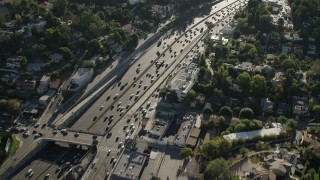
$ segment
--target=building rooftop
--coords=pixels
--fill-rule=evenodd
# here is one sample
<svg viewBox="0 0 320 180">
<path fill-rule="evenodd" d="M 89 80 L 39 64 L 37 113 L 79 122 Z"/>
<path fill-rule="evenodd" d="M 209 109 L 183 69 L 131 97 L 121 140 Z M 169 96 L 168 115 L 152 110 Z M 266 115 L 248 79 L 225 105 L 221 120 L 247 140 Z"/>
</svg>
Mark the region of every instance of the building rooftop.
<svg viewBox="0 0 320 180">
<path fill-rule="evenodd" d="M 47 101 L 50 97 L 48 95 L 44 95 L 40 97 L 39 101 Z"/>
<path fill-rule="evenodd" d="M 185 118 L 183 119 L 186 121 L 182 122 L 182 123 L 174 140 L 174 144 L 180 147 L 184 147 L 190 135 L 192 130 L 195 123 L 195 118 L 190 118 L 189 120 L 185 120 Z M 190 115 L 189 117 L 191 117 Z"/>
<path fill-rule="evenodd" d="M 75 74 L 74 74 L 72 79 L 78 79 L 85 74 L 91 70 L 93 68 L 79 68 Z"/>
<path fill-rule="evenodd" d="M 153 123 L 152 129 L 149 130 L 149 134 L 155 135 L 160 137 L 158 138 L 161 138 L 165 132 L 168 126 L 167 122 L 163 121 L 155 120 Z"/>
<path fill-rule="evenodd" d="M 253 64 L 249 62 L 242 62 L 242 63 L 235 66 L 235 69 L 237 69 L 245 71 L 253 71 Z"/>
<path fill-rule="evenodd" d="M 167 89 L 172 91 L 181 90 L 187 92 L 191 89 L 194 82 L 197 77 L 198 71 L 199 73 L 199 68 L 198 68 L 194 66 L 189 66 L 187 67 L 182 67 L 175 77 L 173 78 L 167 87 Z"/>
<path fill-rule="evenodd" d="M 227 135 L 222 136 L 227 140 L 244 139 L 251 139 L 258 135 L 262 136 L 275 135 L 279 135 L 283 129 L 283 126 L 278 124 L 275 124 L 277 125 L 273 128 L 257 130 L 245 132 L 232 133 Z"/>
<path fill-rule="evenodd" d="M 135 151 L 131 151 L 127 149 L 125 149 L 122 155 L 118 161 L 118 163 L 114 169 L 114 171 L 111 176 L 111 178 L 112 180 L 117 179 L 140 179 L 140 176 L 145 165 L 146 159 L 147 159 L 147 155 L 146 154 Z"/>
<path fill-rule="evenodd" d="M 45 75 L 44 74 L 40 80 L 40 82 L 44 82 L 45 83 L 49 81 L 50 80 L 50 76 Z"/>
</svg>

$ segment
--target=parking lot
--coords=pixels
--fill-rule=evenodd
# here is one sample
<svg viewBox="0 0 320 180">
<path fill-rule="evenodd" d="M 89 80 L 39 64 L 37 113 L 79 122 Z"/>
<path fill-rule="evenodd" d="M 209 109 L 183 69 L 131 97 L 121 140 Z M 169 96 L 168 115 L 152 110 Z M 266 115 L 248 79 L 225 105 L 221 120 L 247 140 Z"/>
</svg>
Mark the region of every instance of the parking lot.
<svg viewBox="0 0 320 180">
<path fill-rule="evenodd" d="M 24 179 L 61 179 L 64 177 L 69 176 L 73 171 L 81 162 L 82 157 L 86 154 L 88 148 L 81 148 L 74 146 L 70 147 L 66 144 L 50 143 L 45 147 L 33 158 L 27 162 L 25 164 L 21 170 L 14 175 L 11 179 L 21 180 Z"/>
</svg>

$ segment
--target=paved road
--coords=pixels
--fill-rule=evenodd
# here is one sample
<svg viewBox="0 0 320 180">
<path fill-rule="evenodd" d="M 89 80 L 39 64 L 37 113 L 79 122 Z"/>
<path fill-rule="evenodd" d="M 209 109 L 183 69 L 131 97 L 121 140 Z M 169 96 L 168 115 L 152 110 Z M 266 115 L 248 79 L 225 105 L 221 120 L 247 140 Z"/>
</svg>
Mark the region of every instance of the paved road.
<svg viewBox="0 0 320 180">
<path fill-rule="evenodd" d="M 62 159 L 65 162 L 69 162 L 73 163 L 75 159 L 79 159 L 79 160 L 86 154 L 87 150 L 85 150 L 77 148 L 69 148 L 68 146 L 64 147 L 59 145 L 52 145 L 48 146 L 44 149 L 30 161 L 30 164 L 26 164 L 20 172 L 10 179 L 18 180 L 27 179 L 34 179 L 34 180 L 38 179 L 40 180 L 45 179 L 44 177 L 48 174 L 50 174 L 49 179 L 60 179 L 63 177 L 58 175 L 60 174 L 55 172 L 62 163 L 61 164 Z M 26 177 L 26 172 L 30 169 L 32 169 L 34 173 L 32 177 L 30 178 Z M 63 174 L 66 175 L 66 173 Z"/>
<path fill-rule="evenodd" d="M 96 104 L 92 112 L 87 111 L 87 115 L 83 120 L 83 124 L 86 118 L 97 116 L 97 119 L 95 123 L 89 122 L 87 130 L 91 130 L 103 132 L 108 120 L 103 121 L 111 115 L 114 119 L 111 125 L 116 122 L 117 122 L 111 131 L 113 134 L 111 138 L 101 142 L 98 146 L 99 150 L 95 162 L 97 167 L 97 171 L 88 171 L 82 179 L 103 179 L 105 174 L 112 171 L 112 167 L 109 163 L 112 156 L 107 156 L 105 152 L 101 149 L 112 149 L 117 147 L 119 145 L 115 142 L 115 138 L 119 137 L 120 141 L 124 142 L 125 134 L 122 130 L 126 120 L 135 112 L 136 112 L 151 94 L 161 83 L 161 79 L 167 77 L 170 73 L 180 61 L 180 59 L 183 59 L 196 43 L 199 37 L 194 37 L 192 40 L 189 33 L 189 37 L 183 36 L 179 40 L 180 43 L 174 43 L 172 46 L 173 52 L 177 50 L 177 57 L 172 57 L 169 53 L 165 52 L 165 56 L 160 58 L 160 60 L 165 60 L 165 63 L 168 63 L 168 68 L 172 70 L 166 71 L 161 67 L 158 73 L 166 73 L 159 76 L 160 78 L 156 79 L 153 85 L 148 89 L 151 84 L 150 78 L 146 77 L 147 72 L 155 74 L 155 65 L 148 65 L 151 59 L 155 59 L 157 55 L 150 53 L 162 49 L 165 51 L 165 47 L 163 49 L 164 39 L 160 47 L 155 46 L 152 48 L 141 57 L 139 61 L 146 61 L 146 64 L 140 63 L 140 69 L 148 68 L 139 78 L 137 75 L 137 80 L 133 80 L 132 74 L 135 74 L 138 62 L 131 68 L 128 71 L 123 77 L 121 81 L 129 84 L 136 83 L 136 85 L 129 86 L 127 92 L 124 93 L 123 96 L 109 104 L 119 104 L 120 101 L 122 106 L 126 107 L 126 104 L 134 102 L 130 97 L 132 93 L 133 96 L 142 94 L 140 92 L 145 92 L 141 99 L 137 101 L 134 107 L 129 110 L 127 110 L 124 118 L 121 117 L 119 112 L 117 112 L 116 107 L 112 110 L 108 109 L 104 111 L 99 109 L 102 104 Z M 119 92 L 120 87 L 114 86 L 115 91 L 109 89 L 102 99 L 103 108 L 108 105 L 108 101 L 113 101 L 114 94 Z M 174 41 L 174 37 L 179 38 L 179 34 L 173 33 L 173 35 L 164 40 L 169 44 Z M 197 29 L 206 28 L 205 23 L 199 25 Z M 193 32 L 197 32 L 195 36 L 200 35 L 194 27 Z M 147 84 L 147 90 L 146 92 L 142 89 Z M 105 98 L 111 95 L 110 99 L 107 101 Z M 217 29 L 221 29 L 223 26 L 216 26 Z M 144 79 L 141 84 L 140 89 L 139 86 L 141 79 Z M 186 43 L 186 39 L 190 40 L 191 42 Z M 136 127 L 138 120 L 134 126 Z M 184 48 L 181 52 L 178 51 Z M 138 88 L 141 91 L 138 93 Z M 220 7 L 216 5 L 217 9 Z"/>
<path fill-rule="evenodd" d="M 191 36 L 191 32 L 188 37 L 183 36 L 179 39 L 179 43 L 174 43 L 172 46 L 173 53 L 166 52 L 166 48 L 175 41 L 175 38 L 179 38 L 180 34 L 179 33 L 175 33 L 167 38 L 163 38 L 161 46 L 158 48 L 156 44 L 149 48 L 149 51 L 142 55 L 140 59 L 132 65 L 132 67 L 122 76 L 120 85 L 114 84 L 114 86 L 106 91 L 97 102 L 92 105 L 72 127 L 74 129 L 79 129 L 92 132 L 103 133 L 108 125 L 108 121 L 107 118 L 113 117 L 113 123 L 118 121 L 119 118 L 127 112 L 132 114 L 133 112 L 127 110 L 131 105 L 135 103 L 135 96 L 139 96 L 143 93 L 146 92 L 144 88 L 148 89 L 151 84 L 151 78 L 145 76 L 149 71 L 152 75 L 155 83 L 158 78 L 156 72 L 156 66 L 152 66 L 151 60 L 156 60 L 157 58 L 156 52 L 158 51 L 161 53 L 165 51 L 164 56 L 160 57 L 158 61 L 164 60 L 166 64 L 170 64 L 176 59 L 173 55 L 175 51 L 177 56 L 186 51 L 181 52 L 182 48 L 185 48 L 200 32 L 194 28 Z M 202 23 L 197 26 L 197 29 L 206 28 L 205 23 Z M 222 2 L 221 6 L 217 5 L 214 9 L 216 10 L 220 7 L 222 8 L 226 2 Z M 160 67 L 158 74 L 162 73 L 165 69 Z M 117 107 L 118 105 L 123 107 L 122 113 Z M 139 65 L 140 67 L 140 73 L 135 73 Z M 109 108 L 113 105 L 115 105 L 114 109 Z M 125 84 L 127 84 L 125 87 L 121 87 Z M 130 95 L 134 97 L 130 99 Z M 223 18 L 221 16 L 216 18 Z M 191 40 L 188 42 L 185 40 Z M 146 71 L 146 73 L 142 73 L 142 72 Z M 134 85 L 135 82 L 138 85 Z"/>
<path fill-rule="evenodd" d="M 162 43 L 160 47 L 157 47 L 156 44 L 150 47 L 148 51 L 140 57 L 140 59 L 132 65 L 132 66 L 121 79 L 121 84 L 119 87 L 117 84 L 105 92 L 105 93 L 78 121 L 72 128 L 86 131 L 87 130 L 97 133 L 103 133 L 107 126 L 108 120 L 104 121 L 106 117 L 110 117 L 113 113 L 113 122 L 108 126 L 115 126 L 112 130 L 113 136 L 104 143 L 103 139 L 98 146 L 99 150 L 96 161 L 98 168 L 98 173 L 94 173 L 93 177 L 103 177 L 106 172 L 112 169 L 112 167 L 108 165 L 102 165 L 101 161 L 107 159 L 105 150 L 112 149 L 112 153 L 117 153 L 118 151 L 116 147 L 115 139 L 118 135 L 120 140 L 124 141 L 125 136 L 125 132 L 121 131 L 125 121 L 117 123 L 122 117 L 116 107 L 112 111 L 110 108 L 112 104 L 119 104 L 120 101 L 123 108 L 123 116 L 128 119 L 146 100 L 149 95 L 159 86 L 166 76 L 170 74 L 169 71 L 165 71 L 165 67 L 161 67 L 158 72 L 159 77 L 156 76 L 156 69 L 155 65 L 152 65 L 151 60 L 155 60 L 157 57 L 156 52 L 159 51 L 160 53 L 164 52 L 166 53 L 158 61 L 164 60 L 170 69 L 175 67 L 178 63 L 178 59 L 183 58 L 191 49 L 195 44 L 200 32 L 197 30 L 193 29 L 193 32 L 188 34 L 188 37 L 183 36 L 179 39 L 179 43 L 174 43 L 172 46 L 172 53 L 165 52 L 166 50 L 168 45 L 175 41 L 175 39 L 180 37 L 180 32 L 172 32 L 164 37 L 162 39 Z M 217 5 L 211 10 L 214 12 L 232 3 L 236 1 L 230 1 L 228 2 L 224 1 Z M 135 101 L 130 99 L 131 94 L 135 95 L 139 95 L 136 102 L 140 102 L 135 104 Z M 148 71 L 154 76 L 152 84 L 151 82 L 151 78 L 145 76 Z M 206 29 L 205 23 L 201 23 L 196 27 Z M 196 18 L 191 26 L 199 22 L 203 17 L 200 18 Z M 140 63 L 140 72 L 136 74 L 136 70 Z M 114 100 L 113 100 L 116 93 L 120 97 Z M 122 85 L 128 83 L 121 91 L 121 85 Z M 138 127 L 139 120 L 133 126 Z M 159 76 L 164 72 L 168 72 L 167 74 Z M 176 57 L 172 56 L 174 52 L 176 52 Z M 136 76 L 138 80 L 133 80 L 134 76 Z M 141 82 L 141 87 L 139 87 L 141 79 L 145 79 Z M 110 100 L 106 100 L 110 94 Z M 97 118 L 94 122 L 93 118 L 96 116 Z M 125 91 L 123 96 L 120 94 Z M 135 86 L 132 83 L 137 82 Z M 126 107 L 130 104 L 128 110 Z M 182 52 L 180 48 L 184 48 Z M 152 89 L 148 88 L 152 85 Z M 130 108 L 134 103 L 134 107 Z M 139 93 L 136 91 L 140 89 Z M 145 95 L 140 97 L 143 93 Z M 217 28 L 221 28 L 219 25 Z M 222 17 L 217 17 L 218 19 Z"/>
</svg>

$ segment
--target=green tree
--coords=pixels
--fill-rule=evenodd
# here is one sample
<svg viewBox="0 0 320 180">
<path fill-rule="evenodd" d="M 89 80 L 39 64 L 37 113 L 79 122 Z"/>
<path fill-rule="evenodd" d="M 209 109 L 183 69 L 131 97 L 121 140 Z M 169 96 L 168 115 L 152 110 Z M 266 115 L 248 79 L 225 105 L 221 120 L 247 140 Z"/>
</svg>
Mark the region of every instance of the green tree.
<svg viewBox="0 0 320 180">
<path fill-rule="evenodd" d="M 99 52 L 101 48 L 100 49 L 101 45 L 100 42 L 96 39 L 94 39 L 90 41 L 89 42 L 87 46 L 88 52 L 90 54 L 94 54 Z"/>
<path fill-rule="evenodd" d="M 216 180 L 217 179 L 228 179 L 230 176 L 230 167 L 228 163 L 229 162 L 222 158 L 218 158 L 214 160 L 209 162 L 209 163 L 205 170 L 204 175 L 204 179 Z"/>
<path fill-rule="evenodd" d="M 318 117 L 320 116 L 320 105 L 314 105 L 312 108 L 311 113 L 312 111 L 313 116 Z"/>
<path fill-rule="evenodd" d="M 14 99 L 10 99 L 7 104 L 6 111 L 8 114 L 14 117 L 17 117 L 20 113 L 20 102 L 18 100 Z"/>
<path fill-rule="evenodd" d="M 311 91 L 312 95 L 317 95 L 320 91 L 320 83 L 315 83 L 317 84 L 313 84 L 311 87 Z"/>
<path fill-rule="evenodd" d="M 240 74 L 239 75 L 237 78 L 237 83 L 238 81 L 239 85 L 244 92 L 248 92 L 250 91 L 251 83 L 251 79 L 250 75 L 246 72 L 244 72 Z"/>
<path fill-rule="evenodd" d="M 314 61 L 312 65 L 310 70 L 312 70 L 310 71 L 316 75 L 320 75 L 320 60 L 318 59 Z"/>
<path fill-rule="evenodd" d="M 68 3 L 67 0 L 54 0 L 53 3 L 52 11 L 54 15 L 58 17 L 63 16 L 67 8 Z"/>
<path fill-rule="evenodd" d="M 249 149 L 244 147 L 241 147 L 239 151 L 240 151 L 240 153 L 244 158 L 245 154 L 246 156 L 249 151 Z"/>
<path fill-rule="evenodd" d="M 189 157 L 192 156 L 193 152 L 191 148 L 187 147 L 185 147 L 181 149 L 180 152 L 180 157 L 184 159 Z"/>
<path fill-rule="evenodd" d="M 216 78 L 218 83 L 217 86 L 221 86 L 225 88 L 227 88 L 231 85 L 232 81 L 231 75 L 230 77 L 229 74 L 228 70 L 223 67 L 225 66 L 220 66 L 222 67 L 219 67 L 217 72 L 216 74 Z"/>
<path fill-rule="evenodd" d="M 213 113 L 213 109 L 210 107 L 205 107 L 203 110 L 204 113 L 212 114 Z"/>
<path fill-rule="evenodd" d="M 215 47 L 214 45 L 213 50 L 215 54 L 215 58 L 217 59 L 226 58 L 228 56 L 228 52 L 229 52 L 227 47 L 226 46 L 218 45 L 216 46 Z"/>
<path fill-rule="evenodd" d="M 71 58 L 71 52 L 69 48 L 67 47 L 60 47 L 59 50 L 59 54 L 60 52 L 63 56 L 65 60 L 70 60 Z"/>
<path fill-rule="evenodd" d="M 84 60 L 82 63 L 82 67 L 85 68 L 94 68 L 96 66 L 92 61 L 88 60 Z"/>
<path fill-rule="evenodd" d="M 0 99 L 0 112 L 4 112 L 6 109 L 8 102 L 6 99 Z"/>
<path fill-rule="evenodd" d="M 255 145 L 255 148 L 259 151 L 261 151 L 270 149 L 270 144 L 262 141 L 258 141 Z"/>
<path fill-rule="evenodd" d="M 25 70 L 28 63 L 28 61 L 26 57 L 24 57 L 22 61 L 20 63 L 21 69 L 24 70 Z"/>
<path fill-rule="evenodd" d="M 135 33 L 130 36 L 131 40 L 131 43 L 133 47 L 136 47 L 138 44 L 139 40 L 139 36 Z"/>
<path fill-rule="evenodd" d="M 239 117 L 241 119 L 248 119 L 252 120 L 254 117 L 254 113 L 252 109 L 250 108 L 243 108 L 240 110 Z"/>
<path fill-rule="evenodd" d="M 290 57 L 281 62 L 281 67 L 285 69 L 286 70 L 293 68 L 291 69 L 297 69 L 298 67 L 298 60 L 293 56 Z"/>
<path fill-rule="evenodd" d="M 296 128 L 297 122 L 292 119 L 289 119 L 286 124 L 286 132 L 290 134 L 295 134 L 296 130 Z"/>
<path fill-rule="evenodd" d="M 218 118 L 218 122 L 219 128 L 224 128 L 226 125 L 226 121 L 224 117 L 223 116 L 219 116 Z"/>
<path fill-rule="evenodd" d="M 258 74 L 253 76 L 251 86 L 252 92 L 255 96 L 259 97 L 263 97 L 265 96 L 267 91 L 266 82 L 264 76 Z"/>
<path fill-rule="evenodd" d="M 220 116 L 226 116 L 233 117 L 233 112 L 229 106 L 224 106 L 220 108 L 219 113 Z"/>
</svg>

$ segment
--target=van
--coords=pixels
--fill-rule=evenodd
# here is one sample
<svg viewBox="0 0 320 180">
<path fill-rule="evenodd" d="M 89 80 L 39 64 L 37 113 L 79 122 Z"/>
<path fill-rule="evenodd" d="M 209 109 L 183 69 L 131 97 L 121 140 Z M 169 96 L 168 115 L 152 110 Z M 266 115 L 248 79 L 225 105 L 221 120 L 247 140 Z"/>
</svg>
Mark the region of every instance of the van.
<svg viewBox="0 0 320 180">
<path fill-rule="evenodd" d="M 33 176 L 34 172 L 33 171 L 27 176 L 30 178 Z"/>
</svg>

